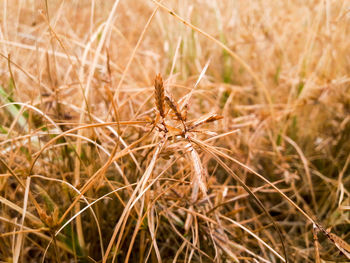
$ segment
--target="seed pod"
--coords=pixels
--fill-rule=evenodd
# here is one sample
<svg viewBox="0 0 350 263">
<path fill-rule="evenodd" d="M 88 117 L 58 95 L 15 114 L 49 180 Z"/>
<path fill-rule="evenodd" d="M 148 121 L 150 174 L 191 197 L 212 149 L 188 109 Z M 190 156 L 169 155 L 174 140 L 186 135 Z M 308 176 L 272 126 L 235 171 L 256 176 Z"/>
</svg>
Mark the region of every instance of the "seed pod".
<svg viewBox="0 0 350 263">
<path fill-rule="evenodd" d="M 223 118 L 223 116 L 216 114 L 210 114 L 206 115 L 201 118 L 193 123 L 193 124 L 190 128 L 190 130 L 194 129 L 199 126 L 203 124 L 213 122 L 217 120 L 219 120 Z"/>
<path fill-rule="evenodd" d="M 155 87 L 155 103 L 157 108 L 159 112 L 161 117 L 163 118 L 165 117 L 165 113 L 164 96 L 164 89 L 163 82 L 162 78 L 160 74 L 158 74 L 155 79 L 154 85 Z"/>
<path fill-rule="evenodd" d="M 178 105 L 174 99 L 173 99 L 173 98 L 169 96 L 171 95 L 165 97 L 165 100 L 168 105 L 175 114 L 177 118 L 181 121 L 184 121 L 182 114 L 180 112 Z"/>
</svg>

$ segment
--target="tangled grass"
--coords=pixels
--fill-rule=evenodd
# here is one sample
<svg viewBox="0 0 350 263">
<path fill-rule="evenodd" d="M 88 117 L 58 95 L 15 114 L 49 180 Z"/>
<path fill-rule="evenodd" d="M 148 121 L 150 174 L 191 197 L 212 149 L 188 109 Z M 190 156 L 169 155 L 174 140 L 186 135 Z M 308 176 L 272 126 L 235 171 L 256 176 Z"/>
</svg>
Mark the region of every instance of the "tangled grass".
<svg viewBox="0 0 350 263">
<path fill-rule="evenodd" d="M 186 1 L 118 1 L 41 1 L 3 0 L 0 9 L 0 100 L 0 171 L 0 262 L 348 262 L 350 258 L 349 214 L 350 204 L 350 76 L 349 38 L 350 4 L 346 1 Z"/>
</svg>

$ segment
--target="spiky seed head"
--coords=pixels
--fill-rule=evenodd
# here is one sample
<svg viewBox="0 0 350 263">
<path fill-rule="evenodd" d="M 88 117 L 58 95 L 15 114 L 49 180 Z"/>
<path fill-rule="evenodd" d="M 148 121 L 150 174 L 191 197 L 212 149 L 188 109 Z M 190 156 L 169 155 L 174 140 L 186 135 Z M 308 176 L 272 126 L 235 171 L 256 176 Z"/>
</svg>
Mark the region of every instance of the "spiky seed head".
<svg viewBox="0 0 350 263">
<path fill-rule="evenodd" d="M 189 129 L 192 130 L 201 125 L 219 120 L 223 118 L 223 116 L 216 114 L 210 114 L 212 115 L 208 115 L 201 118 L 195 122 L 193 124 Z"/>
<path fill-rule="evenodd" d="M 175 114 L 178 119 L 178 120 L 183 121 L 184 121 L 184 119 L 181 113 L 180 112 L 177 102 L 170 96 L 170 93 L 169 95 L 165 97 L 165 100 L 168 105 Z"/>
<path fill-rule="evenodd" d="M 216 114 L 215 114 L 211 116 L 204 122 L 206 123 L 213 122 L 218 120 L 223 119 L 223 116 Z"/>
<path fill-rule="evenodd" d="M 161 117 L 164 118 L 165 116 L 165 112 L 164 97 L 165 97 L 164 93 L 164 89 L 162 77 L 159 73 L 155 78 L 154 87 L 155 85 L 155 103 L 157 108 L 159 112 Z"/>
</svg>

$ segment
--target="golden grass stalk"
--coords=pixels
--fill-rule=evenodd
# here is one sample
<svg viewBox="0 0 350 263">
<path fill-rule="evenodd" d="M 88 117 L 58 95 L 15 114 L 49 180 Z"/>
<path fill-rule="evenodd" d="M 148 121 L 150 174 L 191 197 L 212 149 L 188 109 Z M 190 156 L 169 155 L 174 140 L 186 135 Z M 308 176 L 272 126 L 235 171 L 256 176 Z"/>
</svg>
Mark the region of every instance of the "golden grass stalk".
<svg viewBox="0 0 350 263">
<path fill-rule="evenodd" d="M 136 187 L 131 196 L 123 211 L 123 212 L 116 225 L 113 233 L 103 258 L 103 262 L 107 262 L 108 256 L 111 251 L 113 245 L 119 231 L 122 233 L 124 230 L 126 222 L 128 217 L 131 212 L 131 210 L 138 200 L 142 197 L 144 193 L 142 190 L 144 190 L 149 179 L 153 171 L 155 164 L 162 149 L 165 143 L 165 140 L 162 140 L 158 145 L 154 153 L 151 161 L 147 168 Z M 118 238 L 117 243 L 115 249 L 117 253 L 121 241 L 122 235 L 120 234 Z M 137 194 L 140 190 L 141 192 L 138 196 Z"/>
<path fill-rule="evenodd" d="M 322 261 L 320 261 L 319 244 L 317 235 L 318 229 L 316 225 L 314 223 L 313 225 L 313 237 L 315 253 L 315 263 L 319 263 Z"/>
</svg>

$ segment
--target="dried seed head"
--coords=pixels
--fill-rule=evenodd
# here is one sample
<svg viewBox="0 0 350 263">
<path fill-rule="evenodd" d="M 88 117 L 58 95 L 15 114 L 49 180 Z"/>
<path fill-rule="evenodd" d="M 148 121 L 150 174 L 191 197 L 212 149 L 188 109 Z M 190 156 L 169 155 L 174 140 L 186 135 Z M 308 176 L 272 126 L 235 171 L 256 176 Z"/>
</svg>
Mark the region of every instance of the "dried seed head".
<svg viewBox="0 0 350 263">
<path fill-rule="evenodd" d="M 223 116 L 216 114 L 214 114 L 211 116 L 206 120 L 205 119 L 205 123 L 213 122 L 217 120 L 223 119 Z"/>
<path fill-rule="evenodd" d="M 177 102 L 176 102 L 170 95 L 165 97 L 165 101 L 166 101 L 168 105 L 175 114 L 178 119 L 182 121 L 184 121 L 184 119 L 181 113 L 180 112 Z"/>
<path fill-rule="evenodd" d="M 207 189 L 206 182 L 207 174 L 202 164 L 199 156 L 196 150 L 190 145 L 189 150 L 190 148 L 190 154 L 192 162 L 192 167 L 193 165 L 194 171 L 192 181 L 192 196 L 191 198 L 193 203 L 197 201 L 198 199 L 198 190 L 200 190 L 203 194 L 205 197 L 207 194 Z"/>
<path fill-rule="evenodd" d="M 164 96 L 164 89 L 163 82 L 162 78 L 160 74 L 158 74 L 155 79 L 154 85 L 155 87 L 155 103 L 157 108 L 159 112 L 161 117 L 163 118 L 165 117 L 165 113 Z"/>
<path fill-rule="evenodd" d="M 223 116 L 216 114 L 209 114 L 211 115 L 206 115 L 193 123 L 194 124 L 190 127 L 190 131 L 191 130 L 203 124 L 213 122 L 217 120 L 219 120 L 223 118 Z"/>
</svg>

